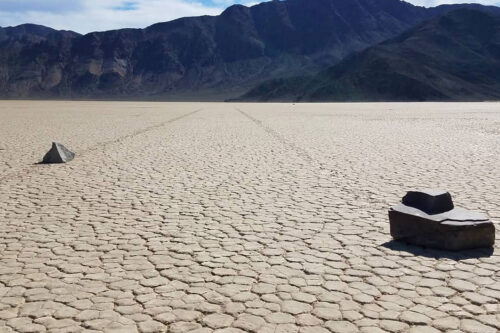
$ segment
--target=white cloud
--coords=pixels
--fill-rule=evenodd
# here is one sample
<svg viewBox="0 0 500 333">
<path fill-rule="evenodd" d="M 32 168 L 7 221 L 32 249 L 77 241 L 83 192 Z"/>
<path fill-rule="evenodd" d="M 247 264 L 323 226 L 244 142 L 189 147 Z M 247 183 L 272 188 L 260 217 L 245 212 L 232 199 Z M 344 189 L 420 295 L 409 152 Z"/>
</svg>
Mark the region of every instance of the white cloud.
<svg viewBox="0 0 500 333">
<path fill-rule="evenodd" d="M 141 28 L 159 22 L 168 21 L 179 17 L 205 15 L 217 15 L 226 7 L 235 2 L 255 4 L 255 0 L 0 0 L 0 26 L 11 26 L 26 23 L 40 24 L 59 29 L 73 30 L 82 33 L 128 27 Z M 414 4 L 426 6 L 433 6 L 445 3 L 458 3 L 462 2 L 490 4 L 498 4 L 500 0 L 467 0 L 463 1 L 443 0 L 410 0 Z"/>
<path fill-rule="evenodd" d="M 26 23 L 32 23 L 44 25 L 59 29 L 73 30 L 82 33 L 128 27 L 145 27 L 154 23 L 167 21 L 181 17 L 204 15 L 216 15 L 220 13 L 222 8 L 204 5 L 200 2 L 181 0 L 139 0 L 133 1 L 111 0 L 75 0 L 72 6 L 65 6 L 60 4 L 72 1 L 66 0 L 30 0 L 26 1 L 20 0 L 6 0 L 10 3 L 1 3 L 5 0 L 0 0 L 0 26 L 8 26 Z M 37 2 L 44 3 L 44 5 L 37 4 Z"/>
<path fill-rule="evenodd" d="M 55 11 L 62 12 L 80 9 L 82 4 L 82 0 L 67 1 L 69 0 L 48 0 L 44 1 L 36 0 L 0 0 L 0 12 L 16 12 L 39 11 L 45 12 L 48 11 Z"/>
</svg>

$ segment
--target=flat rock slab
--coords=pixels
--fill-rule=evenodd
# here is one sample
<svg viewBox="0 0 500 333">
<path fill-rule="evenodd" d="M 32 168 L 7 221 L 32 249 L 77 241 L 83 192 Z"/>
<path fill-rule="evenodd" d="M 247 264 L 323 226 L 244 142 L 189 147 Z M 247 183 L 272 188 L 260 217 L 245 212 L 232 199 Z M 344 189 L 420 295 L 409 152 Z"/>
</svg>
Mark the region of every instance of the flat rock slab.
<svg viewBox="0 0 500 333">
<path fill-rule="evenodd" d="M 495 229 L 493 223 L 485 216 L 479 213 L 460 208 L 455 208 L 449 211 L 438 214 L 429 214 L 419 209 L 402 204 L 400 204 L 389 209 L 390 230 L 392 237 L 396 240 L 403 240 L 412 244 L 434 248 L 448 250 L 460 250 L 493 246 L 495 239 Z"/>
<path fill-rule="evenodd" d="M 43 164 L 60 163 L 65 163 L 70 161 L 74 159 L 75 155 L 75 154 L 59 143 L 53 142 L 51 148 L 45 155 L 42 162 Z"/>
</svg>

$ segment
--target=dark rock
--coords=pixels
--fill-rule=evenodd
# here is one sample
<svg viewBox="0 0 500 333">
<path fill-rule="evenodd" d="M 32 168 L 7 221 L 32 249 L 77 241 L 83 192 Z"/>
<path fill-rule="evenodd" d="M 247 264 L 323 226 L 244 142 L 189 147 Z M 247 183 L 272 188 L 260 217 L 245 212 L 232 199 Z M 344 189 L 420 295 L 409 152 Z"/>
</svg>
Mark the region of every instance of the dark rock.
<svg viewBox="0 0 500 333">
<path fill-rule="evenodd" d="M 43 159 L 42 163 L 46 164 L 55 163 L 65 163 L 70 161 L 74 159 L 75 155 L 75 154 L 59 143 L 53 142 L 52 145 L 51 149 L 47 152 Z"/>
<path fill-rule="evenodd" d="M 428 214 L 437 214 L 446 212 L 452 210 L 454 207 L 452 199 L 450 193 L 444 191 L 438 190 L 425 190 L 421 191 L 410 191 L 403 197 L 402 204 L 419 209 L 423 211 Z"/>
<path fill-rule="evenodd" d="M 396 240 L 402 240 L 412 244 L 434 248 L 448 250 L 460 250 L 493 246 L 495 239 L 495 229 L 493 223 L 485 216 L 479 213 L 460 208 L 456 208 L 440 213 L 430 214 L 420 209 L 403 204 L 392 207 L 389 211 L 390 229 L 392 237 Z M 429 208 L 429 203 L 433 201 L 429 198 L 421 200 L 425 195 L 406 194 L 410 198 L 418 198 L 419 200 L 410 200 L 411 203 L 425 204 L 423 208 Z M 424 191 L 429 197 L 436 198 L 441 197 L 442 202 L 446 202 L 451 203 L 451 195 L 449 201 L 445 200 L 447 192 L 432 192 Z"/>
</svg>

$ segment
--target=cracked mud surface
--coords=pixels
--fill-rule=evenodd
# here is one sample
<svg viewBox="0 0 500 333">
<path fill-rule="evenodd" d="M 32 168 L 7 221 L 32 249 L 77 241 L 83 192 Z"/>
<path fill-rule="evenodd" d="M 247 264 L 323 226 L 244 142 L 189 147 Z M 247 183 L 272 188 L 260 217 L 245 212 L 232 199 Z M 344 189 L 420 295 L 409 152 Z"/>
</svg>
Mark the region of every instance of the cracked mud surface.
<svg viewBox="0 0 500 333">
<path fill-rule="evenodd" d="M 451 191 L 456 205 L 481 211 L 498 224 L 500 217 L 500 103 L 353 104 L 238 104 L 87 102 L 0 102 L 0 332 L 283 332 L 485 332 L 500 331 L 500 258 L 498 241 L 493 250 L 471 250 L 458 253 L 430 250 L 390 241 L 387 209 L 399 201 L 407 189 L 434 187 Z M 74 161 L 63 165 L 36 165 L 53 142 L 58 140 L 77 154 Z"/>
</svg>

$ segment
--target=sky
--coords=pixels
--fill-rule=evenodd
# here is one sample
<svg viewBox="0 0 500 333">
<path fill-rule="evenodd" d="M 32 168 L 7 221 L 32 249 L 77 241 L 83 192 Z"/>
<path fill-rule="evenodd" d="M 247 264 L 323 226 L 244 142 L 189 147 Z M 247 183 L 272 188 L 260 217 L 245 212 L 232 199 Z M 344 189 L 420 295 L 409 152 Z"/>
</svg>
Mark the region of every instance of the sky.
<svg viewBox="0 0 500 333">
<path fill-rule="evenodd" d="M 246 5 L 251 5 L 261 1 L 255 0 L 0 0 L 0 27 L 13 26 L 25 23 L 32 23 L 44 25 L 63 30 L 72 30 L 80 33 L 84 33 L 128 27 L 142 28 L 158 22 L 164 22 L 180 17 L 206 15 L 217 15 L 225 8 L 235 3 L 240 3 Z M 414 4 L 424 6 L 433 6 L 446 3 L 480 3 L 490 5 L 500 5 L 500 0 L 407 0 Z"/>
</svg>

